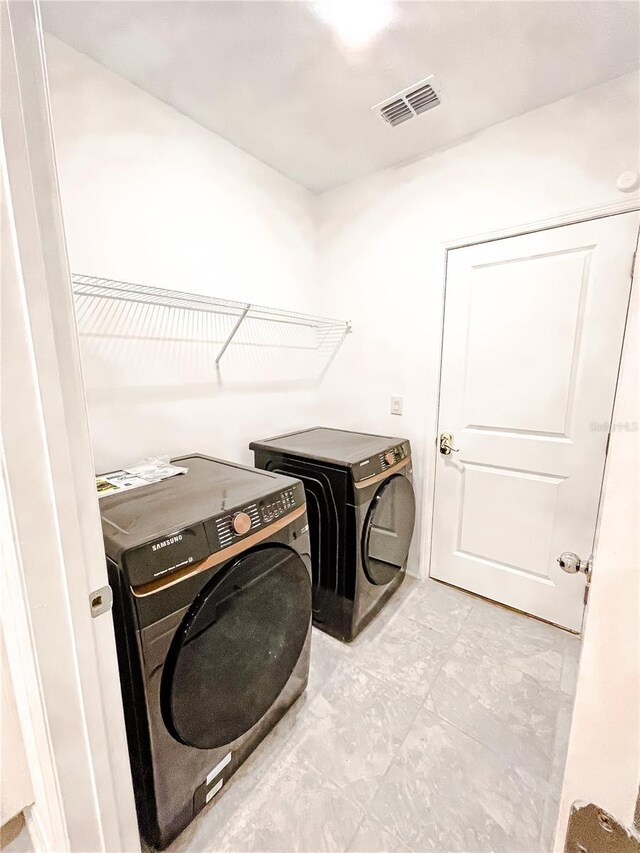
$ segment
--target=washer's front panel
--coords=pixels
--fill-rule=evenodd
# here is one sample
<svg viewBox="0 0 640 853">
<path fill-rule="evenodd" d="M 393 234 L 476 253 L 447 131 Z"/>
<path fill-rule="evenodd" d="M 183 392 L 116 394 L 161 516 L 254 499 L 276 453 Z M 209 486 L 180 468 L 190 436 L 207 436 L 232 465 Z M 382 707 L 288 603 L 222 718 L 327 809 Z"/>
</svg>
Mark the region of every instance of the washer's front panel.
<svg viewBox="0 0 640 853">
<path fill-rule="evenodd" d="M 143 545 L 126 552 L 124 563 L 131 586 L 138 586 L 158 579 L 205 559 L 211 551 L 203 523 L 198 523 L 171 532 Z"/>
<path fill-rule="evenodd" d="M 137 640 L 129 650 L 118 650 L 124 695 L 136 701 L 125 708 L 132 760 L 142 726 L 148 746 L 145 761 L 132 764 L 139 817 L 145 840 L 162 849 L 192 820 L 195 814 L 222 793 L 226 782 L 305 689 L 308 675 L 311 628 L 311 573 L 306 515 L 296 513 L 295 519 L 270 535 L 268 539 L 225 563 L 176 582 L 169 578 L 149 593 L 137 598 L 129 588 L 129 605 L 138 616 Z"/>
</svg>

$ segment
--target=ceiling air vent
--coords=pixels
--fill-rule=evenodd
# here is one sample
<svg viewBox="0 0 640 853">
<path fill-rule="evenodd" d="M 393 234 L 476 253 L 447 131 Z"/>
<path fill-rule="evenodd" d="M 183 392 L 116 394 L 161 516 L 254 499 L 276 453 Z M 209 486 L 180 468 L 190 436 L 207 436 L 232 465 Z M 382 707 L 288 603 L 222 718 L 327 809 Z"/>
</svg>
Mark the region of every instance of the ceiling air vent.
<svg viewBox="0 0 640 853">
<path fill-rule="evenodd" d="M 439 96 L 441 90 L 434 77 L 430 76 L 391 97 L 375 105 L 372 110 L 378 112 L 384 121 L 392 126 L 396 126 L 442 103 Z"/>
</svg>

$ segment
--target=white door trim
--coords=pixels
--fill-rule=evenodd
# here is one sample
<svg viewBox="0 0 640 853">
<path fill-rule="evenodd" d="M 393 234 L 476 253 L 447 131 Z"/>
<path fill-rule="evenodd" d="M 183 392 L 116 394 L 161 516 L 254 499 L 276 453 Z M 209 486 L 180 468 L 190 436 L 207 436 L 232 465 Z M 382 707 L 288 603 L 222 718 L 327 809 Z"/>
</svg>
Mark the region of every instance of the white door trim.
<svg viewBox="0 0 640 853">
<path fill-rule="evenodd" d="M 473 245 L 495 241 L 593 220 L 631 212 L 640 211 L 640 200 L 635 192 L 633 197 L 614 202 L 570 210 L 549 218 L 521 223 L 509 227 L 473 235 L 459 235 L 441 241 L 442 259 L 442 276 L 443 286 L 440 310 L 440 360 L 438 374 L 437 404 L 434 419 L 425 425 L 424 448 L 425 471 L 422 488 L 423 523 L 421 528 L 420 547 L 421 560 L 426 562 L 426 578 L 430 577 L 432 556 L 432 537 L 435 507 L 435 469 L 437 458 L 437 437 L 440 414 L 440 402 L 442 379 L 442 367 L 448 256 L 449 251 Z M 620 358 L 621 361 L 626 339 L 626 326 Z M 632 280 L 630 276 L 629 289 L 629 297 L 631 293 Z M 603 483 L 606 473 L 606 459 L 603 474 Z M 600 520 L 598 515 L 596 530 Z"/>
<path fill-rule="evenodd" d="M 20 599 L 28 621 L 14 639 L 12 670 L 19 671 L 19 657 L 33 661 L 38 681 L 27 691 L 32 720 L 41 717 L 35 732 L 26 733 L 26 737 L 49 738 L 42 761 L 49 783 L 40 793 L 47 803 L 36 802 L 32 816 L 51 811 L 49 825 L 42 819 L 39 825 L 54 850 L 137 851 L 140 847 L 130 774 L 112 620 L 108 614 L 92 620 L 89 607 L 89 591 L 107 584 L 107 578 L 70 279 L 58 189 L 46 77 L 42 29 L 36 0 L 0 0 L 2 51 L 2 140 L 7 202 L 11 223 L 11 262 L 4 267 L 3 298 L 13 326 L 2 346 L 11 358 L 3 359 L 2 396 L 3 479 L 6 483 L 17 552 L 10 580 L 13 600 Z"/>
<path fill-rule="evenodd" d="M 3 450 L 0 444 L 0 553 L 2 560 L 2 571 L 0 575 L 0 613 L 7 652 L 7 661 L 12 680 L 33 792 L 34 804 L 25 810 L 26 827 L 35 850 L 67 850 L 69 845 L 53 749 L 47 723 L 44 699 L 39 678 L 36 652 L 27 608 L 23 573 L 16 544 L 17 536 L 12 520 L 12 511 L 7 485 Z"/>
<path fill-rule="evenodd" d="M 640 210 L 640 199 L 635 192 L 633 196 L 614 202 L 596 205 L 570 211 L 540 220 L 534 220 L 505 228 L 476 234 L 459 236 L 442 241 L 441 245 L 447 250 L 508 238 L 592 220 Z"/>
</svg>

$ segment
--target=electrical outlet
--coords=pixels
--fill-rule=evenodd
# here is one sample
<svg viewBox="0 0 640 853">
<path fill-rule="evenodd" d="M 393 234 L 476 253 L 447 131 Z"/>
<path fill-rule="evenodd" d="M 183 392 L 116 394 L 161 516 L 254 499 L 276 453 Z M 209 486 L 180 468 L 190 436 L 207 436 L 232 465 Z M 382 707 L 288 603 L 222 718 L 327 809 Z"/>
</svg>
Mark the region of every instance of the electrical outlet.
<svg viewBox="0 0 640 853">
<path fill-rule="evenodd" d="M 403 411 L 403 397 L 397 396 L 392 396 L 390 410 L 391 414 L 398 415 L 402 415 Z"/>
</svg>

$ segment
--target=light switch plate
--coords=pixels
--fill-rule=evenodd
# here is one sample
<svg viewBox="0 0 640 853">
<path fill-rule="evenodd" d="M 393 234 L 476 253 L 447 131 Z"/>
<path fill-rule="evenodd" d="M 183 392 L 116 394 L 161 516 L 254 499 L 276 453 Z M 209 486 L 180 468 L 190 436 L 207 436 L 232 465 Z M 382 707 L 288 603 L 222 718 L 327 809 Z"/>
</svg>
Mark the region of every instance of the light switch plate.
<svg viewBox="0 0 640 853">
<path fill-rule="evenodd" d="M 392 396 L 390 410 L 391 414 L 398 415 L 402 415 L 403 411 L 403 397 L 397 396 Z"/>
</svg>

